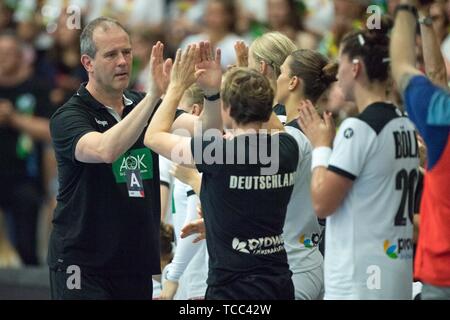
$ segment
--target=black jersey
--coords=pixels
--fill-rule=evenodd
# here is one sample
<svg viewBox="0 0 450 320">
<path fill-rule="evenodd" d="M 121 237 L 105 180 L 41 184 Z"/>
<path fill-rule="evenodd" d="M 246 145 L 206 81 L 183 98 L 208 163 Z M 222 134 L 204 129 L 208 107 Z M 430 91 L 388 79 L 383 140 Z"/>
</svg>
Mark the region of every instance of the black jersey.
<svg viewBox="0 0 450 320">
<path fill-rule="evenodd" d="M 191 146 L 198 170 L 203 173 L 200 199 L 203 207 L 209 256 L 209 268 L 208 285 L 213 286 L 222 285 L 243 276 L 262 274 L 280 275 L 290 273 L 282 236 L 284 222 L 288 203 L 292 192 L 299 154 L 297 142 L 287 133 L 272 135 L 255 134 L 240 135 L 230 140 L 217 137 L 210 140 L 200 137 L 192 139 Z M 272 170 L 264 171 L 270 166 L 261 151 L 266 147 L 271 159 Z M 213 163 L 204 157 L 211 154 L 217 162 Z M 199 159 L 199 150 L 201 150 L 203 158 Z"/>
</svg>

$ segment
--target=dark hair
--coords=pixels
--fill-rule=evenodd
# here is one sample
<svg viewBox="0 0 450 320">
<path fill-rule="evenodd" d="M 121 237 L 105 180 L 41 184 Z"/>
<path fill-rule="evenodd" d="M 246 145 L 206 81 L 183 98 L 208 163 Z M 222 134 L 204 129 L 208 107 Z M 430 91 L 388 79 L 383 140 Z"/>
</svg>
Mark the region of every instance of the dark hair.
<svg viewBox="0 0 450 320">
<path fill-rule="evenodd" d="M 15 30 L 11 29 L 6 29 L 1 31 L 0 32 L 0 37 L 7 37 L 15 39 L 18 42 L 20 42 L 19 36 L 17 34 Z"/>
<path fill-rule="evenodd" d="M 288 23 L 291 27 L 292 27 L 297 31 L 303 31 L 304 29 L 303 23 L 302 21 L 303 11 L 302 13 L 303 4 L 298 0 L 285 0 L 287 3 L 289 8 Z"/>
<path fill-rule="evenodd" d="M 173 250 L 172 245 L 173 240 L 174 242 L 174 230 L 172 226 L 168 224 L 161 222 L 160 223 L 160 251 L 162 255 L 166 255 L 171 254 Z"/>
<path fill-rule="evenodd" d="M 235 33 L 236 31 L 237 13 L 237 9 L 236 5 L 235 0 L 209 0 L 209 4 L 210 3 L 216 2 L 221 4 L 226 12 L 230 19 L 229 24 L 227 27 L 228 31 Z"/>
<path fill-rule="evenodd" d="M 267 78 L 257 71 L 247 68 L 232 68 L 226 75 L 222 88 L 221 96 L 224 103 L 230 107 L 230 116 L 239 124 L 247 124 L 253 122 L 267 122 L 271 116 L 274 93 Z"/>
<path fill-rule="evenodd" d="M 113 26 L 116 26 L 120 28 L 128 34 L 129 34 L 127 30 L 116 20 L 111 18 L 105 17 L 99 17 L 90 22 L 83 30 L 80 37 L 80 51 L 81 55 L 85 54 L 93 58 L 95 57 L 97 50 L 95 43 L 93 39 L 93 33 L 98 27 L 102 27 L 105 31 L 109 29 Z"/>
<path fill-rule="evenodd" d="M 370 81 L 378 81 L 382 82 L 386 81 L 389 77 L 390 64 L 389 63 L 389 45 L 390 41 L 388 34 L 393 24 L 391 19 L 385 16 L 384 16 L 381 24 L 381 28 L 377 29 L 357 31 L 351 32 L 345 35 L 341 43 L 342 51 L 343 54 L 347 54 L 352 61 L 355 58 L 361 58 L 367 71 L 367 75 Z"/>
<path fill-rule="evenodd" d="M 316 103 L 319 99 L 330 87 L 333 82 L 337 81 L 336 77 L 338 68 L 337 63 L 330 63 L 328 59 L 323 55 L 315 51 L 307 49 L 301 49 L 293 52 L 290 56 L 291 58 L 289 62 L 290 73 L 290 77 L 296 76 L 303 79 L 304 96 L 313 103 Z"/>
</svg>

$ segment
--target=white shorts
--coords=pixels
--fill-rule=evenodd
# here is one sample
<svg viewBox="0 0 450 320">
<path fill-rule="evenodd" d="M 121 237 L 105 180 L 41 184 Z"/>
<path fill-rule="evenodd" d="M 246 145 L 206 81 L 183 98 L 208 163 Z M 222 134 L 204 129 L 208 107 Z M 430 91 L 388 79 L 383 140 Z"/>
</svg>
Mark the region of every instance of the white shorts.
<svg viewBox="0 0 450 320">
<path fill-rule="evenodd" d="M 322 300 L 324 295 L 324 284 L 323 263 L 316 268 L 306 272 L 294 273 L 292 276 L 292 280 L 294 284 L 295 292 L 295 300 Z"/>
</svg>

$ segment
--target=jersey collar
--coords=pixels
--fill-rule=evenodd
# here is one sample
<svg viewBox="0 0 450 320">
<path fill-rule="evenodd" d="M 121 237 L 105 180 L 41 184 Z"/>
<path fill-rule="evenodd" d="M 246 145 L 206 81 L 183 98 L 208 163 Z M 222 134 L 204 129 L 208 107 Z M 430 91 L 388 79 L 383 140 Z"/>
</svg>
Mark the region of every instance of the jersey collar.
<svg viewBox="0 0 450 320">
<path fill-rule="evenodd" d="M 94 98 L 86 88 L 87 81 L 81 84 L 81 85 L 77 92 L 77 95 L 86 103 L 90 106 L 97 110 L 102 109 L 106 109 L 106 106 L 105 106 Z M 131 99 L 127 98 L 124 93 L 123 96 L 123 100 L 125 108 L 126 107 L 133 105 L 134 103 Z"/>
</svg>

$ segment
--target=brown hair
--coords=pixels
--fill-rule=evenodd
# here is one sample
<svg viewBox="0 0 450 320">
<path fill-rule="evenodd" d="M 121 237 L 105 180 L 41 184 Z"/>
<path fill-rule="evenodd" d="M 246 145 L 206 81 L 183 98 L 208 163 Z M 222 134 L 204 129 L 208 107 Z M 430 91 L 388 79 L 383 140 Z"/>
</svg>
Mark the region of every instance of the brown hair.
<svg viewBox="0 0 450 320">
<path fill-rule="evenodd" d="M 328 90 L 333 82 L 337 81 L 336 77 L 338 68 L 337 63 L 330 63 L 328 59 L 323 55 L 315 51 L 307 49 L 301 49 L 293 52 L 290 56 L 291 57 L 289 65 L 290 71 L 290 77 L 296 76 L 303 79 L 304 96 L 314 104 L 318 101 L 321 96 Z"/>
<path fill-rule="evenodd" d="M 232 68 L 226 75 L 221 92 L 222 100 L 230 109 L 230 116 L 239 124 L 245 124 L 253 122 L 267 122 L 271 116 L 274 93 L 267 78 L 255 70 L 247 68 Z"/>
<path fill-rule="evenodd" d="M 356 58 L 361 58 L 365 66 L 369 80 L 384 82 L 389 78 L 390 63 L 389 65 L 389 46 L 390 40 L 387 34 L 391 29 L 393 24 L 392 20 L 386 16 L 384 16 L 381 22 L 381 28 L 379 29 L 357 31 L 351 32 L 344 36 L 341 45 L 343 54 L 348 54 L 350 61 Z"/>
<path fill-rule="evenodd" d="M 229 17 L 229 24 L 227 27 L 228 31 L 235 34 L 236 30 L 237 14 L 237 9 L 236 5 L 235 0 L 209 0 L 209 3 L 216 2 L 221 4 Z"/>
<path fill-rule="evenodd" d="M 174 230 L 172 226 L 168 224 L 161 222 L 160 225 L 160 249 L 161 255 L 168 255 L 172 254 L 173 249 L 172 247 L 172 243 L 174 240 Z"/>
</svg>

